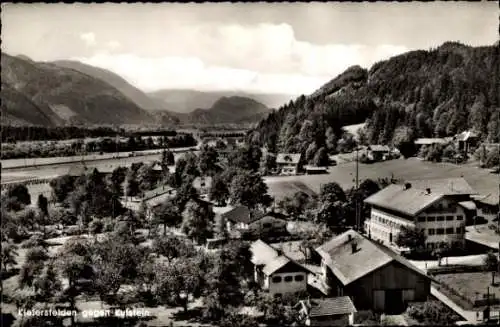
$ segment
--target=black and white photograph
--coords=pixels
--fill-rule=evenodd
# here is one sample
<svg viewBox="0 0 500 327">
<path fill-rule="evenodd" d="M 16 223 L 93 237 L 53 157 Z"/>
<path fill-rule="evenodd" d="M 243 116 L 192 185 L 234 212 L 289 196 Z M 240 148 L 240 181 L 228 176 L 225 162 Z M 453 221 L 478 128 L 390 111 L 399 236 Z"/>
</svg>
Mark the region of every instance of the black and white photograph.
<svg viewBox="0 0 500 327">
<path fill-rule="evenodd" d="M 1 3 L 1 327 L 242 327 L 500 325 L 500 81 L 499 6 L 496 1 L 370 2 Z"/>
</svg>

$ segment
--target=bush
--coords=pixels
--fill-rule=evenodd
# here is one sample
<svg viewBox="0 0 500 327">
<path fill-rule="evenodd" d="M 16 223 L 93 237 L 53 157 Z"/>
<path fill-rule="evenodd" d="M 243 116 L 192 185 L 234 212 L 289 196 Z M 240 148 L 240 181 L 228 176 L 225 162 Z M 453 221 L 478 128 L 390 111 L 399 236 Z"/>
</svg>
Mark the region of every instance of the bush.
<svg viewBox="0 0 500 327">
<path fill-rule="evenodd" d="M 407 312 L 410 317 L 421 323 L 428 325 L 453 325 L 455 322 L 460 320 L 460 317 L 439 301 L 429 301 L 422 303 L 411 303 L 408 308 Z"/>
<path fill-rule="evenodd" d="M 102 232 L 104 228 L 104 224 L 102 220 L 98 218 L 96 218 L 90 222 L 89 227 L 89 231 L 93 234 L 97 234 Z"/>
<path fill-rule="evenodd" d="M 73 236 L 82 234 L 85 231 L 78 226 L 70 226 L 65 229 L 64 234 L 68 236 Z"/>
<path fill-rule="evenodd" d="M 25 241 L 21 244 L 21 248 L 32 248 L 40 246 L 45 246 L 46 244 L 42 235 L 36 234 L 34 235 L 32 235 L 29 239 Z"/>
<path fill-rule="evenodd" d="M 378 325 L 380 321 L 380 314 L 375 313 L 372 311 L 359 311 L 354 314 L 354 324 L 373 325 Z"/>
<path fill-rule="evenodd" d="M 110 232 L 114 231 L 115 227 L 115 221 L 111 218 L 107 217 L 109 218 L 105 218 L 102 220 L 103 226 L 102 232 Z"/>
</svg>

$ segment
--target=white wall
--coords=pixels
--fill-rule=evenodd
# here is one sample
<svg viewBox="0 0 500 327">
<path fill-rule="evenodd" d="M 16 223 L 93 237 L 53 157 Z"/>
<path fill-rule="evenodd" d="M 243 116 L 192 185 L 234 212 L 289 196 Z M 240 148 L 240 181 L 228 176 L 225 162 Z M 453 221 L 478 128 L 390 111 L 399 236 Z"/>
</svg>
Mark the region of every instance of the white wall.
<svg viewBox="0 0 500 327">
<path fill-rule="evenodd" d="M 289 293 L 301 292 L 307 290 L 307 274 L 304 272 L 291 272 L 287 273 L 279 273 L 273 274 L 269 277 L 267 279 L 269 293 L 273 295 L 279 293 L 283 295 Z M 273 277 L 281 277 L 281 282 L 277 283 L 273 282 Z M 292 276 L 293 280 L 290 282 L 286 282 L 285 279 L 286 276 Z M 302 276 L 302 281 L 296 281 L 294 276 Z"/>
</svg>

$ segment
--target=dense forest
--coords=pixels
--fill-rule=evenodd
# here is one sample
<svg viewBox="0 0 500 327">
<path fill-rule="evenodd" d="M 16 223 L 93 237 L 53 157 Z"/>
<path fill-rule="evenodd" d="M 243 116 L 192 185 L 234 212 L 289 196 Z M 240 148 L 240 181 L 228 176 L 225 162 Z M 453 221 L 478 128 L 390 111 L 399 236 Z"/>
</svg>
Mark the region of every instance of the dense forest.
<svg viewBox="0 0 500 327">
<path fill-rule="evenodd" d="M 130 136 L 176 136 L 178 132 L 171 130 L 131 131 L 126 131 L 120 127 L 120 129 L 102 126 L 90 128 L 75 126 L 52 127 L 34 126 L 15 126 L 1 125 L 1 138 L 2 142 L 29 141 L 54 140 L 63 140 L 89 138 L 106 137 L 114 137 L 118 135 L 125 137 Z"/>
<path fill-rule="evenodd" d="M 309 96 L 302 96 L 286 104 L 263 120 L 249 135 L 249 141 L 265 145 L 272 151 L 295 152 L 306 153 L 308 148 L 321 149 L 325 147 L 330 152 L 336 152 L 338 141 L 343 138 L 342 126 L 367 122 L 360 141 L 373 143 L 394 144 L 411 141 L 419 137 L 438 137 L 451 136 L 468 129 L 473 129 L 480 133 L 481 139 L 490 142 L 500 142 L 499 59 L 498 46 L 471 47 L 455 42 L 448 42 L 435 49 L 412 51 L 375 64 L 368 70 L 355 66 L 350 68 Z"/>
</svg>

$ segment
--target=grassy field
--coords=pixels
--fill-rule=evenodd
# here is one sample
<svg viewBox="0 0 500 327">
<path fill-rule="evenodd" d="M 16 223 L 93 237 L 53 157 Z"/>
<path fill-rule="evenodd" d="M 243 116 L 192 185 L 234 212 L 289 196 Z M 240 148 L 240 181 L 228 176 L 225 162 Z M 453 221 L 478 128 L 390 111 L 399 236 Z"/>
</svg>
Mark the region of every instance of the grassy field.
<svg viewBox="0 0 500 327">
<path fill-rule="evenodd" d="M 361 182 L 365 179 L 389 178 L 392 176 L 395 178 L 404 180 L 448 178 L 455 177 L 464 177 L 467 181 L 476 191 L 482 195 L 492 194 L 488 199 L 494 204 L 498 201 L 499 187 L 499 179 L 498 175 L 494 175 L 483 169 L 476 168 L 469 165 L 456 165 L 448 163 L 435 163 L 424 161 L 414 158 L 408 159 L 400 159 L 370 164 L 359 164 L 359 178 Z M 300 182 L 314 192 L 319 192 L 321 185 L 331 182 L 337 182 L 343 189 L 349 189 L 355 185 L 355 162 L 349 162 L 329 168 L 329 174 L 321 175 L 311 175 L 289 176 L 266 177 L 265 179 L 272 195 L 282 199 L 283 193 L 288 194 L 291 183 L 295 183 Z"/>
<path fill-rule="evenodd" d="M 483 294 L 487 293 L 488 286 L 490 294 L 494 294 L 495 298 L 500 298 L 500 283 L 497 282 L 495 286 L 491 285 L 491 272 L 469 272 L 471 273 L 442 274 L 434 276 L 436 279 L 450 287 L 471 301 L 483 298 Z M 497 281 L 500 281 L 500 277 L 497 277 Z"/>
</svg>

